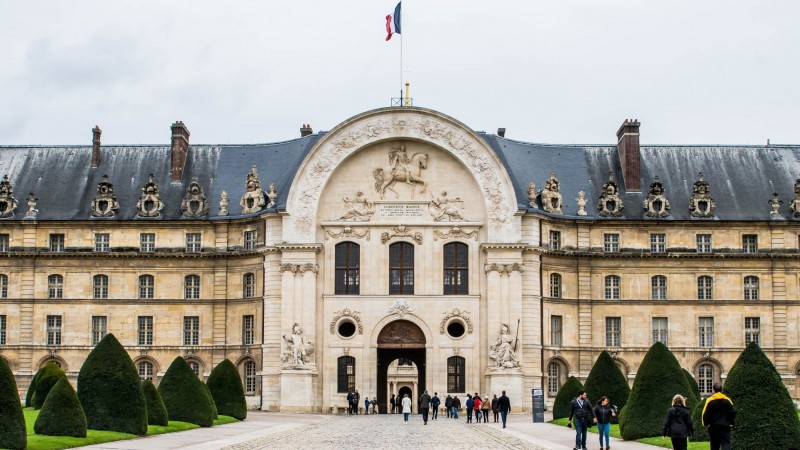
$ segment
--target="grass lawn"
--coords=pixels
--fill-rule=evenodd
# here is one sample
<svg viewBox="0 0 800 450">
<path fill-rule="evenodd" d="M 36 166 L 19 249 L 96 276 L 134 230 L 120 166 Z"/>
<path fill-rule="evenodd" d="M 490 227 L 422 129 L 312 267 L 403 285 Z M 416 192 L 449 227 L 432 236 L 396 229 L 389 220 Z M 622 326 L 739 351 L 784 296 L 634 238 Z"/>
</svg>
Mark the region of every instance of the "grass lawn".
<svg viewBox="0 0 800 450">
<path fill-rule="evenodd" d="M 663 439 L 660 437 L 649 438 L 639 439 L 638 442 L 665 448 L 672 448 L 670 439 Z M 690 442 L 688 444 L 688 450 L 709 450 L 710 446 L 709 442 Z M 610 436 L 622 439 L 621 438 L 618 424 L 612 424 L 610 430 Z M 568 421 L 567 417 L 549 422 L 561 426 L 566 426 Z M 597 427 L 589 427 L 589 433 L 597 434 Z M 593 436 L 587 437 L 587 442 L 592 441 L 597 442 L 597 437 Z"/>
<path fill-rule="evenodd" d="M 139 438 L 136 435 L 109 431 L 87 430 L 87 438 L 79 438 L 59 436 L 36 435 L 33 430 L 35 421 L 40 411 L 32 408 L 26 408 L 23 410 L 26 422 L 28 449 L 33 450 L 56 450 L 114 441 Z M 176 421 L 169 421 L 169 426 L 148 426 L 148 436 L 199 428 L 199 425 Z M 214 421 L 214 426 L 238 421 L 234 418 L 220 415 L 218 419 Z"/>
</svg>

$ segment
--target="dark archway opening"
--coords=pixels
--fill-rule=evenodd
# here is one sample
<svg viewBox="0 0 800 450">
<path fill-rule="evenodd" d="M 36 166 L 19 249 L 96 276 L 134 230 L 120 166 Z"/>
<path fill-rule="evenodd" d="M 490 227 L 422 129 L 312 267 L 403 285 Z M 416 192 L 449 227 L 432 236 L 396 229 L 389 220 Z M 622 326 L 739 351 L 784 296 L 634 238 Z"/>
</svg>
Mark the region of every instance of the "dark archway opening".
<svg viewBox="0 0 800 450">
<path fill-rule="evenodd" d="M 406 320 L 397 320 L 386 325 L 379 334 L 377 341 L 378 346 L 377 353 L 377 384 L 378 388 L 377 399 L 380 413 L 385 415 L 388 411 L 388 400 L 391 394 L 388 390 L 387 378 L 389 365 L 397 359 L 404 358 L 413 362 L 416 366 L 418 374 L 417 387 L 418 392 L 410 392 L 410 397 L 412 401 L 412 410 L 416 413 L 418 397 L 426 390 L 426 352 L 425 345 L 426 341 L 423 331 L 415 324 Z"/>
</svg>

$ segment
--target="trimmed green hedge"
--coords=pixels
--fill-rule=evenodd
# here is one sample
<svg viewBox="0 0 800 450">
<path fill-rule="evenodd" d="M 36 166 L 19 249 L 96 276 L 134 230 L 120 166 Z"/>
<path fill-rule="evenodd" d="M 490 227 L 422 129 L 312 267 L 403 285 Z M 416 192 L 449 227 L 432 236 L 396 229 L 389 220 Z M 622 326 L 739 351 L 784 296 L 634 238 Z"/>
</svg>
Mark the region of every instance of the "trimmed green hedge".
<svg viewBox="0 0 800 450">
<path fill-rule="evenodd" d="M 201 381 L 206 392 L 210 400 L 210 401 L 212 408 L 213 419 L 216 420 L 219 416 L 217 407 L 209 388 L 207 384 L 206 383 Z"/>
<path fill-rule="evenodd" d="M 27 436 L 26 425 L 22 409 L 18 391 L 14 376 L 8 364 L 4 358 L 0 356 L 0 448 L 17 449 L 24 449 L 27 445 Z"/>
<path fill-rule="evenodd" d="M 42 369 L 37 382 L 36 391 L 33 397 L 34 409 L 41 409 L 50 391 L 60 379 L 66 377 L 64 371 L 54 363 L 51 362 L 46 364 Z"/>
<path fill-rule="evenodd" d="M 731 439 L 736 448 L 749 449 L 783 449 L 800 448 L 800 423 L 793 401 L 773 364 L 757 344 L 751 342 L 740 355 L 730 370 L 723 387 L 723 393 L 732 399 L 736 412 L 736 421 L 732 431 Z"/>
<path fill-rule="evenodd" d="M 86 414 L 89 428 L 96 430 L 106 430 L 139 435 L 145 435 L 147 431 L 147 409 L 138 373 L 129 355 L 113 334 L 107 334 L 88 355 L 79 373 L 77 388 L 77 394 Z"/>
<path fill-rule="evenodd" d="M 587 378 L 584 387 L 587 393 L 587 398 L 591 401 L 594 406 L 603 395 L 609 398 L 610 404 L 615 405 L 621 409 L 627 402 L 630 392 L 630 388 L 627 379 L 622 373 L 612 357 L 606 351 L 602 351 L 598 357 Z M 612 421 L 616 423 L 616 418 Z"/>
<path fill-rule="evenodd" d="M 694 428 L 694 433 L 690 440 L 694 442 L 708 442 L 710 438 L 707 427 L 702 426 L 702 411 L 705 404 L 706 399 L 701 399 L 697 404 L 694 409 L 692 413 L 692 420 Z"/>
<path fill-rule="evenodd" d="M 142 391 L 146 401 L 148 417 L 148 424 L 151 425 L 168 426 L 168 412 L 158 391 L 150 379 L 142 381 Z"/>
<path fill-rule="evenodd" d="M 554 401 L 553 412 L 553 418 L 556 419 L 569 417 L 571 401 L 577 396 L 579 391 L 583 389 L 583 386 L 579 380 L 574 376 L 570 376 L 566 382 L 561 387 L 558 392 Z"/>
<path fill-rule="evenodd" d="M 626 406 L 619 415 L 620 433 L 624 440 L 635 440 L 643 438 L 661 436 L 663 429 L 664 418 L 667 411 L 671 406 L 673 395 L 682 394 L 687 399 L 687 407 L 691 410 L 695 404 L 694 395 L 683 373 L 680 365 L 675 357 L 662 342 L 658 342 L 649 349 L 639 368 Z"/>
<path fill-rule="evenodd" d="M 27 391 L 25 402 L 25 407 L 33 407 L 34 403 L 34 397 L 37 383 L 40 376 L 44 368 L 42 366 L 36 373 L 33 377 Z"/>
<path fill-rule="evenodd" d="M 159 385 L 158 390 L 163 400 L 168 412 L 170 420 L 193 423 L 205 427 L 213 426 L 213 411 L 210 397 L 203 384 L 184 359 L 179 356 L 172 363 L 166 372 Z"/>
<path fill-rule="evenodd" d="M 684 367 L 682 370 L 687 381 L 692 390 L 694 397 L 695 401 L 699 402 L 701 399 L 701 395 L 699 390 L 699 386 L 693 375 L 687 370 Z"/>
<path fill-rule="evenodd" d="M 247 415 L 247 406 L 242 381 L 238 371 L 233 363 L 227 359 L 225 359 L 213 369 L 207 380 L 207 384 L 213 399 L 218 409 L 219 414 L 231 416 L 239 420 L 244 420 Z"/>
<path fill-rule="evenodd" d="M 87 420 L 76 393 L 66 377 L 62 377 L 51 390 L 34 424 L 35 434 L 57 436 L 67 436 L 85 438 L 87 434 Z"/>
</svg>

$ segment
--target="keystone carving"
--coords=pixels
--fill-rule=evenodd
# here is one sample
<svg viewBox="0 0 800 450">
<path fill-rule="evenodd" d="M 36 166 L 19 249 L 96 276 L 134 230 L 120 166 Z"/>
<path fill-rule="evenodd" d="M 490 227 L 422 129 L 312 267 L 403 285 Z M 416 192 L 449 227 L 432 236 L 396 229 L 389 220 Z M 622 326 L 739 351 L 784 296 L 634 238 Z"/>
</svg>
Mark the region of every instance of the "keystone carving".
<svg viewBox="0 0 800 450">
<path fill-rule="evenodd" d="M 663 218 L 669 216 L 670 204 L 664 192 L 664 188 L 658 176 L 655 176 L 653 182 L 650 186 L 647 197 L 644 202 L 643 207 L 645 211 L 645 216 L 652 218 Z"/>
<path fill-rule="evenodd" d="M 181 203 L 182 218 L 197 218 L 204 217 L 207 215 L 209 208 L 209 204 L 204 194 L 202 186 L 198 182 L 196 178 L 193 178 Z"/>
<path fill-rule="evenodd" d="M 138 217 L 158 217 L 165 206 L 160 197 L 158 185 L 154 181 L 154 174 L 149 174 L 149 181 L 141 189 L 141 194 L 140 198 L 137 202 Z"/>
<path fill-rule="evenodd" d="M 91 205 L 92 212 L 91 217 L 109 218 L 113 218 L 120 207 L 113 192 L 113 184 L 108 182 L 108 176 L 104 175 L 101 183 L 98 184 L 97 193 Z"/>
<path fill-rule="evenodd" d="M 562 208 L 563 198 L 560 192 L 560 182 L 555 176 L 554 172 L 551 172 L 545 184 L 545 188 L 541 192 L 541 204 L 543 209 L 547 212 L 558 214 L 562 214 Z"/>
<path fill-rule="evenodd" d="M 621 217 L 624 208 L 622 199 L 619 195 L 618 185 L 615 181 L 613 173 L 609 173 L 609 179 L 603 186 L 603 191 L 598 201 L 597 210 L 598 208 L 598 214 L 603 217 Z"/>
<path fill-rule="evenodd" d="M 351 227 L 344 227 L 338 232 L 328 229 L 325 230 L 327 235 L 334 239 L 343 238 L 341 237 L 347 238 L 366 239 L 368 242 L 370 239 L 370 235 L 369 230 L 365 229 L 359 232 L 358 230 Z"/>
<path fill-rule="evenodd" d="M 266 204 L 265 195 L 261 188 L 260 178 L 257 173 L 257 168 L 255 164 L 252 167 L 251 173 L 247 174 L 246 191 L 243 195 L 240 201 L 240 205 L 242 209 L 242 214 L 249 214 L 258 212 L 262 210 Z"/>
<path fill-rule="evenodd" d="M 692 196 L 690 200 L 690 204 L 689 208 L 691 212 L 691 217 L 704 218 L 709 218 L 714 217 L 715 202 L 714 201 L 710 194 L 710 185 L 705 181 L 703 172 L 700 172 L 698 180 L 694 183 Z"/>
<path fill-rule="evenodd" d="M 474 238 L 477 242 L 478 238 L 478 230 L 475 230 L 468 232 L 464 230 L 458 226 L 453 226 L 451 229 L 444 233 L 443 233 L 438 230 L 433 230 L 434 236 L 434 241 L 441 239 L 467 239 Z"/>
<path fill-rule="evenodd" d="M 392 306 L 387 310 L 388 314 L 397 314 L 401 318 L 407 314 L 413 314 L 416 310 L 411 306 L 409 301 L 403 298 L 399 298 L 393 302 Z"/>
<path fill-rule="evenodd" d="M 423 236 L 421 232 L 416 232 L 412 233 L 408 227 L 404 225 L 400 225 L 393 228 L 393 233 L 387 232 L 383 232 L 381 235 L 381 240 L 382 244 L 386 244 L 389 241 L 395 238 L 402 238 L 406 237 L 411 238 L 418 244 L 422 244 Z"/>
</svg>

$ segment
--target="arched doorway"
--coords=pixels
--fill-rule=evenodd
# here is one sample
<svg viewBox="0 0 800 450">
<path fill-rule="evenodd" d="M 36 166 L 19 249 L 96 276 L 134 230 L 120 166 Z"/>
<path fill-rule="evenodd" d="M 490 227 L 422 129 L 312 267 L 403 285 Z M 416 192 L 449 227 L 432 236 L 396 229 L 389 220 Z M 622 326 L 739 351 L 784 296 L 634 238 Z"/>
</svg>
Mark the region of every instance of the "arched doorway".
<svg viewBox="0 0 800 450">
<path fill-rule="evenodd" d="M 413 405 L 417 405 L 414 396 L 419 396 L 426 388 L 426 354 L 425 347 L 426 341 L 423 331 L 415 324 L 407 320 L 397 320 L 388 324 L 380 331 L 377 341 L 377 379 L 378 393 L 377 397 L 380 413 L 387 413 L 389 393 L 387 383 L 387 372 L 390 364 L 401 357 L 414 362 L 418 371 L 417 392 L 408 392 Z"/>
<path fill-rule="evenodd" d="M 414 393 L 413 393 L 411 388 L 407 386 L 402 386 L 398 391 L 399 396 L 401 400 L 404 398 L 404 395 L 408 395 L 410 399 L 414 399 Z M 416 409 L 414 405 L 414 402 L 412 400 L 412 412 L 415 412 Z M 402 413 L 402 409 L 398 409 L 398 413 Z"/>
</svg>

